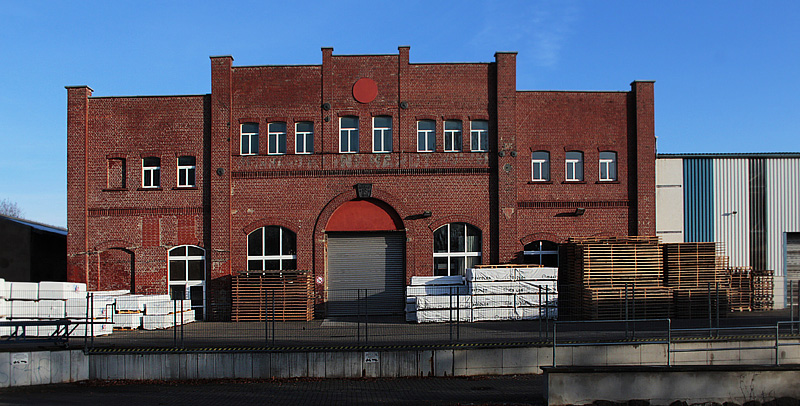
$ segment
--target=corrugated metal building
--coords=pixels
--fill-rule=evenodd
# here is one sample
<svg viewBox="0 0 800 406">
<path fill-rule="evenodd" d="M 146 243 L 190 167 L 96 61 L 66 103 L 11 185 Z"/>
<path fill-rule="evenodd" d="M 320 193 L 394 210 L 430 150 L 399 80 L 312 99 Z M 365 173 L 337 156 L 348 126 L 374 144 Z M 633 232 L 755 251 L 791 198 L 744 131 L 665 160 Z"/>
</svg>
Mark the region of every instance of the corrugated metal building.
<svg viewBox="0 0 800 406">
<path fill-rule="evenodd" d="M 695 242 L 716 241 L 724 244 L 732 266 L 751 266 L 756 270 L 772 270 L 775 274 L 775 307 L 783 307 L 786 280 L 800 280 L 800 153 L 754 153 L 750 154 L 661 154 L 657 155 L 656 174 L 657 199 L 656 232 L 666 242 Z"/>
</svg>

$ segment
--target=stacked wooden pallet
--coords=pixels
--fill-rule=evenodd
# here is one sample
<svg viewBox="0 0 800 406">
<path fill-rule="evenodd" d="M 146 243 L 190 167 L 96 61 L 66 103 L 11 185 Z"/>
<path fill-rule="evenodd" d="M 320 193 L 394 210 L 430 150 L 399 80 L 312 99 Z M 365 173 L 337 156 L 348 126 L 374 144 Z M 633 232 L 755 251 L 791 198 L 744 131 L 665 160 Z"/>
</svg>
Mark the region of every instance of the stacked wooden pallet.
<svg viewBox="0 0 800 406">
<path fill-rule="evenodd" d="M 589 288 L 585 290 L 584 307 L 584 316 L 593 319 L 621 320 L 628 318 L 666 318 L 672 316 L 672 289 L 667 287 L 631 287 L 627 289 L 621 288 Z"/>
<path fill-rule="evenodd" d="M 704 318 L 709 317 L 709 313 L 715 318 L 717 314 L 724 318 L 730 309 L 728 293 L 729 289 L 721 289 L 717 290 L 713 285 L 709 288 L 688 288 L 674 289 L 675 305 L 675 311 L 677 316 L 683 318 Z"/>
<path fill-rule="evenodd" d="M 772 310 L 774 301 L 773 291 L 774 287 L 774 278 L 772 270 L 753 270 L 751 274 L 752 278 L 753 293 L 752 306 L 754 311 Z"/>
<path fill-rule="evenodd" d="M 232 277 L 232 286 L 233 302 L 232 317 L 233 321 L 264 321 L 265 319 L 279 321 L 310 321 L 313 317 L 313 275 L 307 271 L 283 271 L 265 271 L 241 273 Z"/>
<path fill-rule="evenodd" d="M 688 242 L 686 243 L 672 243 L 664 244 L 665 281 L 666 285 L 674 289 L 674 298 L 676 306 L 676 316 L 682 318 L 704 317 L 708 316 L 708 307 L 709 295 L 711 296 L 712 310 L 715 314 L 718 305 L 720 316 L 725 316 L 730 310 L 730 298 L 729 279 L 722 265 L 728 262 L 723 258 L 724 252 L 721 244 L 712 242 Z"/>
<path fill-rule="evenodd" d="M 728 276 L 730 290 L 729 294 L 731 311 L 751 311 L 753 308 L 752 304 L 753 294 L 752 267 L 729 267 L 725 270 Z"/>
</svg>

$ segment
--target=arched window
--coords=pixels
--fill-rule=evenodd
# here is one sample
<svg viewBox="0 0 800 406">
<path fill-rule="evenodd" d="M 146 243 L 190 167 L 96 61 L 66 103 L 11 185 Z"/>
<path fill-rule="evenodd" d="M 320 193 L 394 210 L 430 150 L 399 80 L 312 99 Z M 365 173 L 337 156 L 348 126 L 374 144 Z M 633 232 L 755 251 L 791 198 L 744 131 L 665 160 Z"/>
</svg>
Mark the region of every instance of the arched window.
<svg viewBox="0 0 800 406">
<path fill-rule="evenodd" d="M 481 230 L 467 223 L 450 223 L 440 227 L 434 231 L 434 275 L 438 276 L 455 275 L 462 275 L 466 269 L 481 263 Z"/>
<path fill-rule="evenodd" d="M 524 263 L 529 264 L 537 264 L 549 267 L 558 267 L 558 244 L 547 240 L 538 240 L 525 245 L 524 250 Z"/>
<path fill-rule="evenodd" d="M 565 168 L 565 181 L 583 181 L 583 153 L 579 151 L 566 151 Z"/>
<path fill-rule="evenodd" d="M 175 247 L 168 252 L 169 266 L 169 289 L 172 300 L 191 300 L 191 309 L 195 311 L 195 318 L 199 320 L 203 320 L 205 307 L 204 305 L 205 289 L 205 251 L 200 247 L 188 245 Z"/>
<path fill-rule="evenodd" d="M 531 167 L 532 171 L 532 181 L 537 181 L 542 182 L 550 180 L 550 155 L 548 151 L 536 151 L 532 153 Z"/>
<path fill-rule="evenodd" d="M 599 178 L 600 181 L 617 181 L 617 156 L 616 152 L 610 151 L 604 151 L 599 153 L 599 171 L 600 169 Z"/>
<path fill-rule="evenodd" d="M 247 257 L 248 263 L 248 270 L 252 271 L 271 270 L 291 270 L 296 269 L 296 234 L 290 230 L 286 228 L 278 226 L 268 226 L 257 229 L 248 235 L 248 253 Z"/>
</svg>

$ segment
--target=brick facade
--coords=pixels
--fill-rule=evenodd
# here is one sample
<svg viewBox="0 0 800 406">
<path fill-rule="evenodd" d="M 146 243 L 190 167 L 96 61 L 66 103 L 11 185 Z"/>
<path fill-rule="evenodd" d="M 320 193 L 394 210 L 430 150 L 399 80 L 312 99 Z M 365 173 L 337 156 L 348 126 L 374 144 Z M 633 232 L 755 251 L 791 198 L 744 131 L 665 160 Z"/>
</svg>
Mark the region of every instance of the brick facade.
<svg viewBox="0 0 800 406">
<path fill-rule="evenodd" d="M 338 207 L 358 197 L 355 184 L 371 184 L 371 198 L 394 211 L 406 234 L 406 277 L 433 274 L 433 230 L 451 222 L 466 222 L 482 230 L 482 262 L 503 263 L 521 260 L 524 245 L 537 240 L 561 242 L 572 235 L 654 235 L 654 169 L 655 155 L 653 82 L 634 82 L 626 92 L 545 92 L 516 90 L 516 53 L 497 53 L 492 63 L 409 63 L 409 47 L 400 47 L 397 55 L 340 56 L 323 47 L 321 66 L 233 66 L 232 56 L 211 57 L 211 95 L 132 97 L 92 97 L 90 87 L 68 87 L 68 172 L 69 280 L 89 283 L 90 289 L 131 289 L 139 293 L 167 293 L 168 250 L 178 245 L 196 245 L 206 250 L 207 298 L 211 312 L 224 319 L 224 305 L 230 301 L 230 274 L 247 269 L 247 235 L 263 226 L 278 225 L 296 233 L 296 268 L 313 270 L 321 292 L 325 289 L 327 223 Z M 372 118 L 389 115 L 392 122 L 392 152 L 373 153 Z M 339 119 L 351 116 L 359 118 L 358 153 L 340 153 Z M 417 120 L 435 120 L 436 152 L 417 152 Z M 296 122 L 313 122 L 314 154 L 295 154 L 295 126 Z M 243 123 L 259 124 L 258 155 L 240 155 L 240 128 Z M 196 157 L 196 187 L 178 187 L 176 160 L 181 156 Z M 444 152 L 444 120 L 462 121 L 462 152 Z M 535 151 L 550 152 L 550 181 L 531 182 L 531 154 Z M 471 152 L 470 123 L 474 120 L 489 121 L 488 152 Z M 269 156 L 268 123 L 286 122 L 286 153 Z M 565 181 L 565 152 L 583 151 L 584 178 L 577 182 Z M 160 188 L 142 188 L 144 157 L 160 157 Z M 616 151 L 618 175 L 614 181 L 599 181 L 599 153 Z M 363 77 L 377 83 L 378 95 L 366 104 L 354 99 L 353 84 Z M 578 207 L 586 209 L 582 215 L 574 215 Z"/>
</svg>

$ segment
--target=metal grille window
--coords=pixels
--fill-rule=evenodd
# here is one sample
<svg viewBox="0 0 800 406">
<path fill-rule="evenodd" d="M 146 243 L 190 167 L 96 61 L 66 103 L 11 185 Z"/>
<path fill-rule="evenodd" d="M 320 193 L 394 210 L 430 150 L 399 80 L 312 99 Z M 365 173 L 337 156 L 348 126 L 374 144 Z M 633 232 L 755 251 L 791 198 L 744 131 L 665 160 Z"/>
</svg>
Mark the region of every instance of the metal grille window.
<svg viewBox="0 0 800 406">
<path fill-rule="evenodd" d="M 178 187 L 193 187 L 197 184 L 195 183 L 196 173 L 196 161 L 194 156 L 182 156 L 178 158 Z"/>
<path fill-rule="evenodd" d="M 243 123 L 241 126 L 241 144 L 240 155 L 254 155 L 258 154 L 258 133 L 259 131 L 257 123 Z"/>
<path fill-rule="evenodd" d="M 273 122 L 268 124 L 268 155 L 281 155 L 286 153 L 286 122 Z"/>
<path fill-rule="evenodd" d="M 583 153 L 578 151 L 571 151 L 566 153 L 565 170 L 566 171 L 565 178 L 566 181 L 583 181 Z"/>
<path fill-rule="evenodd" d="M 558 267 L 558 244 L 547 240 L 538 240 L 525 245 L 524 250 L 524 263 L 529 264 L 537 264 L 549 267 Z"/>
<path fill-rule="evenodd" d="M 421 120 L 417 122 L 418 152 L 435 152 L 435 120 Z"/>
<path fill-rule="evenodd" d="M 488 151 L 488 121 L 484 120 L 475 120 L 471 122 L 471 150 L 474 152 L 484 152 Z"/>
<path fill-rule="evenodd" d="M 340 153 L 357 153 L 359 150 L 359 126 L 358 117 L 351 116 L 340 117 L 340 147 L 339 149 Z"/>
<path fill-rule="evenodd" d="M 600 169 L 599 178 L 600 181 L 613 181 L 617 180 L 617 153 L 609 151 L 600 152 L 599 159 L 599 171 Z"/>
<path fill-rule="evenodd" d="M 388 153 L 392 151 L 392 117 L 388 116 L 377 116 L 373 118 L 373 152 L 378 153 Z"/>
<path fill-rule="evenodd" d="M 467 223 L 449 223 L 434 231 L 434 276 L 463 275 L 466 268 L 470 268 L 481 263 L 481 230 Z"/>
<path fill-rule="evenodd" d="M 147 188 L 160 188 L 160 158 L 156 157 L 145 157 L 142 161 L 142 187 Z"/>
<path fill-rule="evenodd" d="M 545 151 L 536 151 L 532 153 L 531 167 L 532 171 L 532 181 L 550 181 L 550 159 L 549 152 Z"/>
<path fill-rule="evenodd" d="M 204 250 L 200 247 L 188 245 L 172 248 L 168 253 L 169 265 L 168 275 L 169 283 L 169 292 L 173 300 L 191 300 L 191 309 L 195 311 L 195 317 L 201 321 L 204 317 L 205 303 L 205 259 Z"/>
<path fill-rule="evenodd" d="M 257 229 L 248 235 L 248 270 L 252 271 L 271 270 L 285 270 L 296 269 L 296 234 L 290 230 L 286 228 L 278 226 L 267 226 Z"/>
<path fill-rule="evenodd" d="M 444 123 L 444 152 L 460 152 L 462 148 L 462 122 L 459 120 L 446 120 Z"/>
<path fill-rule="evenodd" d="M 314 141 L 313 122 L 298 122 L 295 126 L 296 145 L 295 150 L 295 154 L 312 154 L 314 150 L 314 146 L 313 139 Z"/>
</svg>

